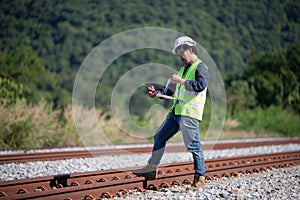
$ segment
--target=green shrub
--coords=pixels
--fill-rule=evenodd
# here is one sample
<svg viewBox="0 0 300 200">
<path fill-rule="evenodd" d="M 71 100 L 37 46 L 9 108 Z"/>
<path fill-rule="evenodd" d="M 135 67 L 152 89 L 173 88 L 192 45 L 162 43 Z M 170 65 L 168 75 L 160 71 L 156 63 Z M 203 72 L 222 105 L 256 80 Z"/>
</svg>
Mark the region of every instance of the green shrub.
<svg viewBox="0 0 300 200">
<path fill-rule="evenodd" d="M 72 123 L 71 110 L 69 107 L 63 113 L 58 110 L 53 110 L 51 105 L 43 101 L 33 106 L 29 106 L 24 103 L 17 103 L 12 106 L 8 106 L 0 105 L 0 149 L 29 149 L 46 147 L 75 146 L 79 144 L 78 136 L 74 124 Z"/>
<path fill-rule="evenodd" d="M 277 133 L 281 136 L 290 136 L 288 137 L 300 136 L 300 116 L 295 114 L 294 112 L 290 112 L 281 108 L 277 106 L 270 106 L 269 108 L 263 109 L 259 107 L 252 110 L 242 111 L 238 111 L 235 117 L 237 120 L 241 122 L 237 129 L 242 130 L 253 131 L 258 135 L 262 133 Z"/>
</svg>

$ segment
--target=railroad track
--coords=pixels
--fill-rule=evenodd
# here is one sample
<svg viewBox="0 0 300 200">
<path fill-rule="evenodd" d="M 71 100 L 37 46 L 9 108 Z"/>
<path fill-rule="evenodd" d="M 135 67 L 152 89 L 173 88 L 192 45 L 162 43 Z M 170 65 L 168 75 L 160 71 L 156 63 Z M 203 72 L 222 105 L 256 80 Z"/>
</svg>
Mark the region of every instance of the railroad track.
<svg viewBox="0 0 300 200">
<path fill-rule="evenodd" d="M 30 153 L 12 154 L 0 155 L 0 164 L 11 163 L 13 162 L 18 163 L 31 162 L 36 161 L 57 160 L 77 158 L 98 157 L 96 156 L 111 155 L 129 154 L 138 153 L 150 153 L 153 147 L 140 147 L 138 148 L 126 148 L 95 150 L 70 151 L 55 152 L 39 153 Z M 215 150 L 219 149 L 242 148 L 253 147 L 258 146 L 277 145 L 297 143 L 300 143 L 300 138 L 296 138 L 292 139 L 288 138 L 289 139 L 279 139 L 267 141 L 238 142 L 228 142 L 220 141 L 217 143 L 206 143 L 202 144 L 202 149 L 207 150 L 213 149 Z M 166 152 L 182 152 L 186 151 L 185 145 L 167 145 Z"/>
<path fill-rule="evenodd" d="M 22 180 L 0 182 L 0 200 L 5 199 L 63 199 L 67 200 L 82 199 L 90 200 L 93 199 L 109 198 L 126 194 L 130 194 L 130 190 L 137 190 L 142 192 L 148 189 L 152 189 L 156 190 L 176 185 L 180 186 L 184 184 L 190 184 L 193 179 L 193 175 L 194 171 L 192 162 L 186 162 L 182 163 L 178 163 L 165 165 L 161 165 L 158 171 L 158 177 L 154 180 L 146 180 L 141 177 L 137 177 L 129 171 L 137 168 L 128 168 L 124 169 L 93 172 L 69 174 Z M 207 171 L 206 180 L 212 180 L 215 178 L 236 176 L 240 173 L 253 173 L 265 171 L 269 169 L 300 165 L 300 151 L 293 152 L 270 154 L 263 154 L 251 156 L 243 156 L 210 160 L 206 160 L 205 165 Z"/>
</svg>

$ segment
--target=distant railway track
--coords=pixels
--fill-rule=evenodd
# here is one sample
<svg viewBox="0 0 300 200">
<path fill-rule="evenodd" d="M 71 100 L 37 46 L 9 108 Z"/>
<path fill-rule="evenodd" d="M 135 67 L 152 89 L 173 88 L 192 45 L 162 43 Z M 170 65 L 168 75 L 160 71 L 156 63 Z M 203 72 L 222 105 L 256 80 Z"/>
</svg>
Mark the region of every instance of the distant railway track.
<svg viewBox="0 0 300 200">
<path fill-rule="evenodd" d="M 101 171 L 82 173 L 69 174 L 45 177 L 11 181 L 0 182 L 0 200 L 5 199 L 66 199 L 64 200 L 84 199 L 88 200 L 95 199 L 100 199 L 104 197 L 109 198 L 126 194 L 130 194 L 130 190 L 137 190 L 142 192 L 148 189 L 156 189 L 167 188 L 173 185 L 191 184 L 193 177 L 193 162 L 185 162 L 183 163 L 178 163 L 165 165 L 161 165 L 158 172 L 158 176 L 156 180 L 145 180 L 144 178 L 134 176 L 130 171 L 137 168 L 130 168 L 114 170 Z M 238 176 L 239 173 L 248 174 L 265 171 L 269 169 L 293 166 L 300 164 L 300 151 L 293 152 L 270 154 L 264 154 L 249 156 L 245 156 L 208 160 L 204 163 L 207 170 L 206 179 L 213 180 L 214 178 Z"/>
<path fill-rule="evenodd" d="M 71 151 L 54 152 L 40 153 L 28 153 L 12 154 L 8 154 L 0 155 L 0 164 L 10 163 L 14 162 L 15 163 L 31 162 L 36 161 L 57 160 L 77 158 L 84 158 L 108 155 L 132 154 L 137 153 L 150 153 L 153 147 L 145 147 L 133 148 L 123 147 L 125 148 L 111 149 L 93 150 Z M 296 138 L 292 139 L 281 139 L 266 141 L 237 142 L 227 142 L 221 141 L 217 143 L 209 144 L 203 144 L 202 147 L 204 150 L 215 149 L 213 150 L 220 149 L 239 148 L 243 148 L 259 146 L 274 145 L 278 145 L 296 143 L 300 143 L 300 138 Z M 184 145 L 167 145 L 166 152 L 183 152 L 186 150 Z"/>
</svg>

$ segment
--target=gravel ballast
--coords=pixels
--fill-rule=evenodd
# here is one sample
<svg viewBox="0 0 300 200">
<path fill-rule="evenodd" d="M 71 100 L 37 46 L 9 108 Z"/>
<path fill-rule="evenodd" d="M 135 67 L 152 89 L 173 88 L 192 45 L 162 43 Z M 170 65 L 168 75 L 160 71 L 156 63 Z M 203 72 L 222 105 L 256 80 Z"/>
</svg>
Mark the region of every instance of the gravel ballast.
<svg viewBox="0 0 300 200">
<path fill-rule="evenodd" d="M 259 199 L 264 200 L 293 200 L 300 199 L 300 170 L 299 166 L 286 168 L 269 170 L 265 172 L 253 174 L 243 175 L 233 178 L 223 178 L 212 181 L 206 181 L 206 184 L 205 188 L 195 189 L 188 185 L 179 186 L 175 186 L 157 191 L 149 190 L 143 193 L 135 191 L 131 191 L 132 194 L 121 197 L 116 197 L 113 199 L 133 199 L 137 200 L 140 199 L 163 200 L 211 200 L 231 199 L 242 200 L 254 199 L 255 200 Z"/>
<path fill-rule="evenodd" d="M 208 199 L 285 199 L 300 199 L 300 166 L 295 166 L 282 169 L 276 169 L 258 174 L 244 175 L 234 178 L 224 178 L 217 180 L 207 182 L 205 189 L 194 189 L 189 186 L 175 187 L 168 188 L 160 191 L 153 191 L 149 190 L 144 193 L 140 193 L 133 190 L 131 195 L 122 197 L 116 197 L 116 199 Z M 151 154 L 143 154 L 104 156 L 93 158 L 67 159 L 68 160 L 29 162 L 27 163 L 12 163 L 0 165 L 0 181 L 7 181 L 17 179 L 22 179 L 80 172 L 94 171 L 143 166 L 147 164 L 147 161 Z M 205 159 L 210 159 L 249 155 L 296 151 L 300 151 L 300 144 L 288 144 L 286 145 L 280 145 L 266 146 L 246 148 L 204 151 Z M 179 153 L 165 153 L 160 164 L 167 164 L 177 162 L 181 162 L 192 161 L 192 155 L 188 152 L 183 152 Z"/>
<path fill-rule="evenodd" d="M 110 155 L 92 158 L 85 158 L 50 161 L 42 161 L 23 163 L 12 163 L 0 165 L 0 181 L 4 181 L 18 179 L 22 179 L 54 175 L 74 173 L 79 172 L 94 171 L 114 169 L 143 166 L 147 164 L 147 161 L 150 156 L 147 152 L 143 154 L 121 155 L 108 156 Z M 287 145 L 282 145 L 266 146 L 246 148 L 232 149 L 216 150 L 204 151 L 205 159 L 223 158 L 228 157 L 248 155 L 261 154 L 294 151 L 300 151 L 300 144 L 289 144 Z M 160 164 L 168 164 L 178 162 L 183 162 L 192 161 L 191 153 L 187 152 L 181 152 L 177 153 L 165 153 Z"/>
</svg>

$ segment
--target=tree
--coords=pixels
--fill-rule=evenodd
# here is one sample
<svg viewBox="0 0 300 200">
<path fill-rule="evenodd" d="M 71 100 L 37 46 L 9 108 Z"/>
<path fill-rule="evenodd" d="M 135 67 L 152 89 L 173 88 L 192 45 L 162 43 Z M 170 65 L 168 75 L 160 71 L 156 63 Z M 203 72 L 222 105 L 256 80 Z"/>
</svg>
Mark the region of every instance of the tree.
<svg viewBox="0 0 300 200">
<path fill-rule="evenodd" d="M 234 116 L 236 110 L 238 109 L 243 110 L 243 109 L 252 108 L 256 106 L 256 92 L 254 88 L 250 86 L 249 86 L 248 82 L 241 80 L 235 80 L 233 81 L 232 81 L 228 89 L 226 90 L 227 94 L 227 104 L 230 109 L 231 113 L 230 112 L 231 116 Z"/>
<path fill-rule="evenodd" d="M 300 102 L 299 94 L 299 75 L 298 77 L 300 67 L 299 64 L 299 57 L 297 53 L 299 51 L 299 45 L 291 47 L 287 50 L 273 50 L 266 52 L 259 52 L 253 53 L 250 57 L 249 67 L 246 72 L 244 78 L 251 85 L 254 87 L 257 93 L 257 101 L 260 106 L 265 107 L 272 105 L 278 105 L 284 108 L 290 108 L 299 110 L 299 100 Z"/>
<path fill-rule="evenodd" d="M 26 99 L 23 97 L 24 93 L 23 86 L 22 84 L 18 84 L 15 82 L 6 78 L 4 78 L 0 77 L 0 104 L 3 105 L 10 105 L 15 104 L 19 102 L 26 102 Z"/>
<path fill-rule="evenodd" d="M 30 102 L 37 102 L 43 98 L 49 101 L 53 100 L 52 99 L 51 92 L 55 86 L 55 82 L 54 75 L 50 72 L 46 70 L 42 60 L 38 57 L 37 52 L 30 47 L 21 47 L 11 51 L 7 50 L 2 51 L 0 55 L 0 77 L 3 77 L 4 80 L 9 80 L 10 84 L 14 83 L 18 86 L 13 86 L 18 88 L 22 87 L 24 93 L 24 97 Z"/>
<path fill-rule="evenodd" d="M 286 105 L 290 105 L 291 107 L 296 109 L 299 113 L 300 111 L 300 43 L 296 43 L 288 48 L 287 51 L 286 56 L 290 70 L 288 72 L 287 76 L 291 77 L 289 82 L 285 83 L 291 85 L 288 92 L 288 97 L 286 103 Z"/>
</svg>

